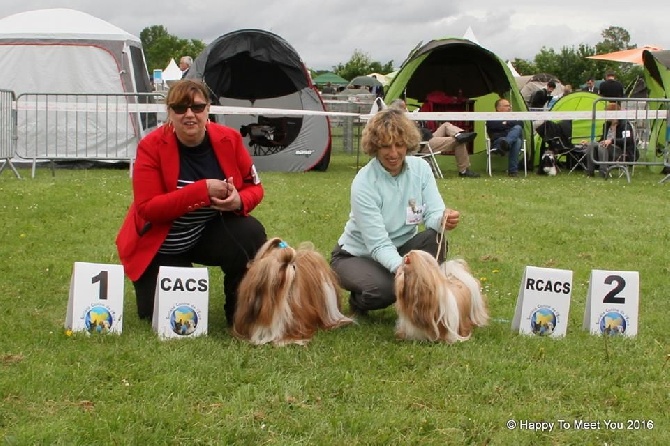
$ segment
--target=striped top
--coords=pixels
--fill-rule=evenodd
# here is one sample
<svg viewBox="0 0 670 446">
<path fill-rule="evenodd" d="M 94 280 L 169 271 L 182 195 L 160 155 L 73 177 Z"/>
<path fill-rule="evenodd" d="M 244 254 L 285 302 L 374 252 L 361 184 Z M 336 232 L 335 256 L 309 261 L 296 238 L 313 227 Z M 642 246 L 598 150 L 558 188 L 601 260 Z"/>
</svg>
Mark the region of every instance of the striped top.
<svg viewBox="0 0 670 446">
<path fill-rule="evenodd" d="M 186 147 L 179 142 L 180 162 L 180 171 L 177 183 L 178 190 L 202 179 L 225 179 L 225 175 L 218 163 L 208 136 L 206 136 L 202 143 L 195 147 Z M 220 215 L 219 211 L 208 207 L 194 210 L 181 216 L 174 221 L 170 230 L 159 250 L 161 254 L 178 254 L 190 250 L 199 240 L 208 222 Z"/>
</svg>

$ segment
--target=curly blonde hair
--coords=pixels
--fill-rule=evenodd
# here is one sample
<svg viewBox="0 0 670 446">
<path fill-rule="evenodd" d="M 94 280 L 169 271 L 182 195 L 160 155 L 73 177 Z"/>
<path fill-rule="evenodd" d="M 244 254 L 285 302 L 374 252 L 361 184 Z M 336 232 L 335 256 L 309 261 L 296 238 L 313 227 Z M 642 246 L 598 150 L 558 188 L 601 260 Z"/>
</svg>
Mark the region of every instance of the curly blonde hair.
<svg viewBox="0 0 670 446">
<path fill-rule="evenodd" d="M 368 122 L 363 131 L 361 143 L 364 153 L 370 156 L 375 156 L 380 148 L 390 146 L 394 143 L 401 143 L 407 146 L 409 152 L 418 150 L 420 141 L 420 133 L 415 123 L 407 117 L 404 111 L 393 108 L 389 108 L 375 114 Z"/>
</svg>

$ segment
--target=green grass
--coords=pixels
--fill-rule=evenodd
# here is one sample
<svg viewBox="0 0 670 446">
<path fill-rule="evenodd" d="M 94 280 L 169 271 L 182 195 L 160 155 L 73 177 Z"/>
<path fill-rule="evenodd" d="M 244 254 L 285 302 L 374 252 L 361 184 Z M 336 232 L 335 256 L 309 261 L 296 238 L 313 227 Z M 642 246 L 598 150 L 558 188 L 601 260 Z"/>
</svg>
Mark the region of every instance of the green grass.
<svg viewBox="0 0 670 446">
<path fill-rule="evenodd" d="M 463 212 L 460 226 L 449 234 L 451 256 L 465 257 L 483 283 L 493 320 L 490 326 L 476 330 L 471 341 L 449 346 L 395 341 L 393 308 L 375 312 L 354 326 L 317 334 L 308 347 L 255 347 L 234 339 L 224 327 L 221 273 L 211 267 L 209 336 L 175 341 L 159 341 L 148 324 L 137 320 L 131 282 L 126 281 L 124 331 L 121 336 L 67 336 L 63 329 L 73 262 L 118 263 L 114 240 L 132 195 L 127 170 L 58 170 L 38 169 L 36 179 L 16 180 L 10 172 L 0 175 L 0 247 L 0 293 L 4 315 L 0 330 L 0 440 L 9 445 L 149 444 L 328 445 L 536 445 L 669 445 L 670 351 L 665 325 L 670 307 L 667 290 L 669 238 L 667 208 L 670 184 L 657 184 L 662 176 L 639 169 L 631 182 L 585 178 L 582 174 L 507 179 L 501 171 L 494 178 L 458 179 L 452 157 L 440 157 L 446 178 L 438 182 L 447 205 Z M 340 234 L 348 214 L 349 186 L 356 171 L 356 155 L 336 154 L 327 173 L 261 173 L 267 196 L 254 213 L 265 225 L 269 236 L 281 236 L 293 244 L 310 240 L 326 257 Z M 574 273 L 567 337 L 554 339 L 515 335 L 509 329 L 525 265 L 571 269 Z M 640 271 L 639 335 L 633 339 L 594 337 L 580 329 L 591 269 Z M 560 429 L 545 433 L 506 428 L 508 419 L 534 421 L 602 421 L 598 430 Z M 603 420 L 625 421 L 654 420 L 653 429 L 607 430 Z"/>
</svg>

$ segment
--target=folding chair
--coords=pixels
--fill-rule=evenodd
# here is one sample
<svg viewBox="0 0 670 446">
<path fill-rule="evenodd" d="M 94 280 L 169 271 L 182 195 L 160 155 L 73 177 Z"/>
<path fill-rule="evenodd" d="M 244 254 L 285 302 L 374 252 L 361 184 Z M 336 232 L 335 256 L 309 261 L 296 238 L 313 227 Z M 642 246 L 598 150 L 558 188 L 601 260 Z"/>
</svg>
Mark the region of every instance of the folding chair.
<svg viewBox="0 0 670 446">
<path fill-rule="evenodd" d="M 553 151 L 557 159 L 564 158 L 563 162 L 569 169 L 570 174 L 579 167 L 586 171 L 586 165 L 587 147 L 581 144 L 574 144 L 572 141 L 572 121 L 568 120 L 564 120 L 557 123 L 551 121 L 547 121 L 538 126 L 536 130 L 542 139 L 543 145 L 540 155 L 540 157 L 547 147 Z"/>
<path fill-rule="evenodd" d="M 435 178 L 444 179 L 443 174 L 436 159 L 435 155 L 441 152 L 434 152 L 428 141 L 421 141 L 419 146 L 419 150 L 411 155 L 422 158 L 428 162 Z"/>
<path fill-rule="evenodd" d="M 487 160 L 487 172 L 489 176 L 492 176 L 492 160 L 493 152 L 492 154 L 493 143 L 491 140 L 487 129 L 485 129 L 486 152 Z M 522 144 L 520 155 L 523 159 L 524 176 L 527 176 L 527 170 L 526 141 L 524 137 Z"/>
</svg>

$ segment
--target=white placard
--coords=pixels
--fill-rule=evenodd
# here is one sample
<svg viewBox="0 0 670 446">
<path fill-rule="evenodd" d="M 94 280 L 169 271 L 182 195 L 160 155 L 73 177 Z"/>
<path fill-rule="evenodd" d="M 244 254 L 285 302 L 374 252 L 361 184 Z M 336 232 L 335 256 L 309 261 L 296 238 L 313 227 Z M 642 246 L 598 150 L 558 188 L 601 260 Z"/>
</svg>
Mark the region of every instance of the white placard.
<svg viewBox="0 0 670 446">
<path fill-rule="evenodd" d="M 526 266 L 523 278 L 520 287 L 512 327 L 514 331 L 524 334 L 559 337 L 566 334 L 572 287 L 572 270 L 567 270 Z"/>
<path fill-rule="evenodd" d="M 155 293 L 152 326 L 162 339 L 193 337 L 207 334 L 209 286 L 208 272 L 206 268 L 170 267 L 160 266 Z"/>
<path fill-rule="evenodd" d="M 633 336 L 637 335 L 638 327 L 639 297 L 639 271 L 614 271 L 592 270 L 590 278 L 583 323 L 583 328 L 594 334 Z"/>
<path fill-rule="evenodd" d="M 65 328 L 74 331 L 84 331 L 90 333 L 115 333 L 119 334 L 122 332 L 123 312 L 124 284 L 124 271 L 121 265 L 75 262 L 73 268 L 65 324 Z"/>
</svg>

